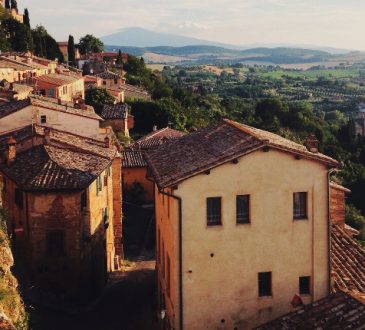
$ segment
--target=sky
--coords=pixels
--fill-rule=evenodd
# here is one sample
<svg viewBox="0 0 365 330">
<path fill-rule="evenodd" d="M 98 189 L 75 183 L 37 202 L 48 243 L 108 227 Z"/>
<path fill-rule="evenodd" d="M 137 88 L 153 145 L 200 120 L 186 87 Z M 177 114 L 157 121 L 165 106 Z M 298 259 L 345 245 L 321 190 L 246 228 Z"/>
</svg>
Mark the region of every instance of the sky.
<svg viewBox="0 0 365 330">
<path fill-rule="evenodd" d="M 48 0 L 18 0 L 20 9 L 29 8 L 32 27 L 41 24 L 59 41 L 67 40 L 69 34 L 73 34 L 76 40 L 86 34 L 93 34 L 99 37 L 113 33 L 127 27 L 140 27 L 159 32 L 166 32 L 219 42 L 240 45 L 263 44 L 286 44 L 328 46 L 347 49 L 365 50 L 365 0 L 359 0 L 140 0 L 136 1 L 116 0 L 64 0 L 60 1 Z"/>
</svg>

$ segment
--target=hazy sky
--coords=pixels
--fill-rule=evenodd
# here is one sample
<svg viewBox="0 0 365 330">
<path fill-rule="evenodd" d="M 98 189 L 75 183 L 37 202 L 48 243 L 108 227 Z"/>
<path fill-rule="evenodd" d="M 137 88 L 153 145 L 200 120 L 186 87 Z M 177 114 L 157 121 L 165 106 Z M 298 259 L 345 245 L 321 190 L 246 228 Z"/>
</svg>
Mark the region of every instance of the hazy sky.
<svg viewBox="0 0 365 330">
<path fill-rule="evenodd" d="M 68 34 L 73 34 L 76 39 L 85 34 L 90 33 L 100 37 L 117 31 L 125 27 L 136 26 L 151 29 L 155 31 L 174 33 L 210 40 L 241 45 L 257 43 L 283 43 L 306 44 L 365 50 L 365 0 L 359 0 L 140 0 L 136 1 L 114 0 L 18 0 L 20 8 L 28 7 L 32 26 L 42 23 L 57 40 L 67 40 Z"/>
</svg>

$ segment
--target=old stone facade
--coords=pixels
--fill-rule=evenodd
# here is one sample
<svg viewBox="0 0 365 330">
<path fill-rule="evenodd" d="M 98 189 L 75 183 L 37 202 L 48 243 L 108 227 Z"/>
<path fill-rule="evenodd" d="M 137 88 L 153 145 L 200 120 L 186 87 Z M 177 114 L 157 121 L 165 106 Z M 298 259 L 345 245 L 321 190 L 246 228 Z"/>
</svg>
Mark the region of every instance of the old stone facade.
<svg viewBox="0 0 365 330">
<path fill-rule="evenodd" d="M 39 127 L 27 127 L 0 137 L 0 148 L 4 156 L 0 165 L 2 187 L 3 205 L 7 215 L 9 233 L 12 237 L 16 260 L 27 274 L 26 281 L 28 285 L 33 284 L 60 294 L 70 294 L 81 291 L 91 293 L 95 293 L 103 287 L 107 277 L 107 273 L 119 268 L 122 258 L 122 238 L 121 227 L 122 223 L 121 196 L 121 170 L 119 153 L 110 140 L 101 141 Z M 68 171 L 63 171 L 66 166 Z"/>
</svg>

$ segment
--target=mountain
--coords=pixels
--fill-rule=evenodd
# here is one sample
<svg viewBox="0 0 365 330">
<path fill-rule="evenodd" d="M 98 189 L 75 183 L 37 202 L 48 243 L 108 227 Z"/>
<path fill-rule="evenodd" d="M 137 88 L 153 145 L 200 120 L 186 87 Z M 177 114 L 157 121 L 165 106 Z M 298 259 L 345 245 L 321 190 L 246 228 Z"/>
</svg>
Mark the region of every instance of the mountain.
<svg viewBox="0 0 365 330">
<path fill-rule="evenodd" d="M 223 47 L 234 49 L 239 48 L 239 47 L 232 45 L 210 41 L 202 40 L 190 37 L 171 34 L 165 33 L 156 32 L 141 28 L 137 27 L 128 27 L 130 28 L 125 28 L 116 33 L 99 38 L 107 45 L 114 45 L 134 47 L 154 47 L 158 46 L 179 47 L 195 45 L 205 45 Z"/>
</svg>

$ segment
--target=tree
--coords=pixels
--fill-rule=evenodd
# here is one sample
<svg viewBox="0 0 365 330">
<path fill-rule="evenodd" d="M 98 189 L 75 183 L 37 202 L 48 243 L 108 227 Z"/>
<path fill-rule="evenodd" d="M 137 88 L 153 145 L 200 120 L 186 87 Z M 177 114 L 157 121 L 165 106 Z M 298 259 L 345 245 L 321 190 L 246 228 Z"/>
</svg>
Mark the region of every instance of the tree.
<svg viewBox="0 0 365 330">
<path fill-rule="evenodd" d="M 11 0 L 11 9 L 19 10 L 18 9 L 17 0 Z"/>
<path fill-rule="evenodd" d="M 32 30 L 32 34 L 34 42 L 34 51 L 35 55 L 48 58 L 48 59 L 53 60 L 58 59 L 58 61 L 62 63 L 64 60 L 63 54 L 61 52 L 58 44 L 54 38 L 49 35 L 46 29 L 42 26 L 38 26 Z"/>
<path fill-rule="evenodd" d="M 79 44 L 79 49 L 81 54 L 94 53 L 98 53 L 103 51 L 104 47 L 104 45 L 101 40 L 100 40 L 92 35 L 88 34 L 87 35 L 81 38 Z"/>
<path fill-rule="evenodd" d="M 75 66 L 76 66 L 75 51 L 74 37 L 71 35 L 69 35 L 68 44 L 68 61 L 70 65 Z"/>
<path fill-rule="evenodd" d="M 10 0 L 5 0 L 5 7 L 6 9 L 10 9 Z"/>
<path fill-rule="evenodd" d="M 114 104 L 115 100 L 107 90 L 102 88 L 93 88 L 86 91 L 85 100 L 86 104 L 94 107 L 96 112 L 99 114 L 101 113 L 104 105 L 110 105 Z"/>
<path fill-rule="evenodd" d="M 33 41 L 30 29 L 23 24 L 12 18 L 8 18 L 1 21 L 1 26 L 9 42 L 11 50 L 16 51 L 22 52 L 27 51 L 33 51 Z"/>
<path fill-rule="evenodd" d="M 30 27 L 30 22 L 29 13 L 27 8 L 25 8 L 24 13 L 24 17 L 23 15 L 24 19 L 23 22 L 29 29 Z"/>
<path fill-rule="evenodd" d="M 123 64 L 122 53 L 120 49 L 119 50 L 116 62 L 117 65 L 121 65 Z"/>
</svg>

